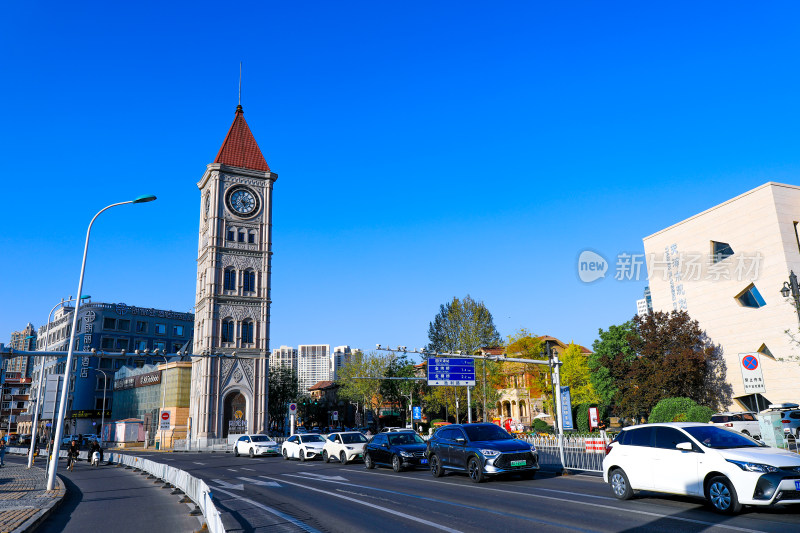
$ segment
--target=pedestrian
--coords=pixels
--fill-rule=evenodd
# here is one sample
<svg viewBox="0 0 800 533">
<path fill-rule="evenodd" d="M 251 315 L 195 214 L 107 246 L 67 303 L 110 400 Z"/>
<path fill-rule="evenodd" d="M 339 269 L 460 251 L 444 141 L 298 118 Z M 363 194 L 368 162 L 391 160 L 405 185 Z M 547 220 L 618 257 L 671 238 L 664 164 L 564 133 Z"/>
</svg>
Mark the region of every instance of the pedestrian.
<svg viewBox="0 0 800 533">
<path fill-rule="evenodd" d="M 1 438 L 0 439 L 0 467 L 4 467 L 4 457 L 6 452 L 5 437 Z"/>
<path fill-rule="evenodd" d="M 74 440 L 72 440 L 67 452 L 68 468 L 71 472 L 73 470 L 75 461 L 77 461 L 79 454 L 79 450 L 77 442 Z"/>
<path fill-rule="evenodd" d="M 607 427 L 605 423 L 602 419 L 600 419 L 597 428 L 600 432 L 601 436 L 604 440 L 608 437 L 606 431 Z"/>
</svg>

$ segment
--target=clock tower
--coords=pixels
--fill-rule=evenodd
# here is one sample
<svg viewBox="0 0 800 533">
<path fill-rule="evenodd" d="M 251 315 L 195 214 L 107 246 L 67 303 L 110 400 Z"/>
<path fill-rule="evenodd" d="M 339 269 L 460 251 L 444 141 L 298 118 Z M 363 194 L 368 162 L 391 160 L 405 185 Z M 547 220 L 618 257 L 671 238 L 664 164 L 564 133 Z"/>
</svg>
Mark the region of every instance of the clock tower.
<svg viewBox="0 0 800 533">
<path fill-rule="evenodd" d="M 208 165 L 198 185 L 200 192 L 200 214 L 194 338 L 193 353 L 205 357 L 194 357 L 192 364 L 190 411 L 191 421 L 191 439 L 202 444 L 210 439 L 226 437 L 230 434 L 267 431 L 268 374 L 271 272 L 272 200 L 273 183 L 278 177 L 268 166 L 250 130 L 239 104 L 232 124 L 214 162 Z"/>
</svg>

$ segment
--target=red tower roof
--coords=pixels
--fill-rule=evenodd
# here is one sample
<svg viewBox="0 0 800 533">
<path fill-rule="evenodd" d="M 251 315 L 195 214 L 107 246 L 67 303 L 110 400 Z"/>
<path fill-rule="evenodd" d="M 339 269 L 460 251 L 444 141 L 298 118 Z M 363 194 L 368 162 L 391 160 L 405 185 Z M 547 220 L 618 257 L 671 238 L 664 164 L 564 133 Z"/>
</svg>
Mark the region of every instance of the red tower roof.
<svg viewBox="0 0 800 533">
<path fill-rule="evenodd" d="M 270 169 L 258 146 L 248 125 L 244 118 L 242 106 L 238 105 L 233 123 L 214 161 L 216 163 L 243 168 L 269 172 Z"/>
</svg>

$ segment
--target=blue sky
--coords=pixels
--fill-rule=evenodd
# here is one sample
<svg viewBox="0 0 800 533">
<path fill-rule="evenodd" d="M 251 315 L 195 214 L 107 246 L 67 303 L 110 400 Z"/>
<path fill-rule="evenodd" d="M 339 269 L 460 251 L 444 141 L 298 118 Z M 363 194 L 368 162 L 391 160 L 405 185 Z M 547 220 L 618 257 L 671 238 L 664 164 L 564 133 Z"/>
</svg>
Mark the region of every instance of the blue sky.
<svg viewBox="0 0 800 533">
<path fill-rule="evenodd" d="M 590 346 L 599 329 L 630 319 L 646 283 L 609 279 L 585 285 L 577 278 L 577 254 L 590 247 L 612 260 L 618 252 L 643 252 L 641 238 L 768 181 L 799 184 L 798 6 L 788 3 L 618 3 L 338 2 L 141 2 L 123 6 L 105 2 L 19 2 L 7 5 L 0 39 L 3 184 L 0 277 L 0 343 L 29 321 L 41 326 L 53 304 L 76 291 L 85 229 L 94 212 L 109 204 L 150 192 L 158 202 L 117 208 L 103 214 L 93 229 L 84 291 L 98 301 L 188 311 L 194 304 L 200 196 L 196 184 L 216 154 L 234 117 L 240 60 L 244 65 L 242 100 L 246 118 L 271 168 L 279 174 L 274 197 L 274 261 L 271 347 L 317 342 L 371 349 L 377 343 L 421 347 L 440 304 L 468 294 L 486 303 L 502 336 L 523 328 Z"/>
</svg>

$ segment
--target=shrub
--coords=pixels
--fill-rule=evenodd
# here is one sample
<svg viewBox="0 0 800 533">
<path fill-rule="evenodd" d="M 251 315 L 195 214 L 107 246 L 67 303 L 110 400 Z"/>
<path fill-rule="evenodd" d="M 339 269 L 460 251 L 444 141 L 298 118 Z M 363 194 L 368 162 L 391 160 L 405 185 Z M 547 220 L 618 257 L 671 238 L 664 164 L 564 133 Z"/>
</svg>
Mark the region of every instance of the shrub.
<svg viewBox="0 0 800 533">
<path fill-rule="evenodd" d="M 686 414 L 686 421 L 695 422 L 708 423 L 710 420 L 714 410 L 709 407 L 698 405 L 696 405 L 689 410 Z"/>
<path fill-rule="evenodd" d="M 583 433 L 589 433 L 589 423 L 588 412 L 590 407 L 598 407 L 598 415 L 601 420 L 605 420 L 607 416 L 607 407 L 603 405 L 599 405 L 596 403 L 586 403 L 580 404 L 573 410 L 573 417 L 574 425 L 578 432 Z"/>
<path fill-rule="evenodd" d="M 688 413 L 694 408 L 699 408 L 696 402 L 689 398 L 679 398 L 666 398 L 658 402 L 651 412 L 648 421 L 650 423 L 657 423 L 683 421 L 689 421 Z M 710 420 L 710 412 L 708 418 Z M 702 413 L 698 412 L 698 415 Z"/>
<path fill-rule="evenodd" d="M 532 426 L 533 431 L 540 433 L 553 433 L 553 428 L 542 419 L 535 419 Z"/>
</svg>

